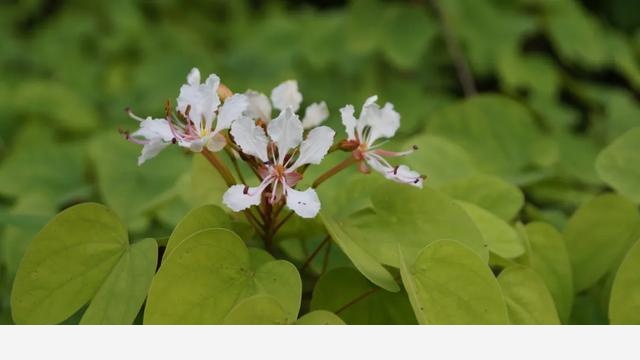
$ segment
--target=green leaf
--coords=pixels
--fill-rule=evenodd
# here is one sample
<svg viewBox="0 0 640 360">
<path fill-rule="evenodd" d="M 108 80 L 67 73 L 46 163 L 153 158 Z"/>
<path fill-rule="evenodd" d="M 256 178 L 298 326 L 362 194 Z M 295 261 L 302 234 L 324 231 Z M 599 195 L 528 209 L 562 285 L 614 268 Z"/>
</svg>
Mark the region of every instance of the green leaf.
<svg viewBox="0 0 640 360">
<path fill-rule="evenodd" d="M 597 20 L 573 0 L 563 1 L 545 1 L 544 25 L 553 45 L 564 62 L 569 64 L 576 63 L 589 68 L 597 68 L 603 65 L 607 59 L 608 54 L 604 41 L 604 33 Z"/>
<path fill-rule="evenodd" d="M 297 320 L 293 325 L 346 325 L 344 321 L 339 317 L 333 313 L 323 310 L 317 310 L 306 314 Z"/>
<path fill-rule="evenodd" d="M 131 245 L 129 249 L 124 253 L 95 295 L 89 306 L 82 317 L 80 324 L 131 324 L 137 315 L 149 289 L 157 264 L 158 247 L 155 239 L 145 239 Z"/>
<path fill-rule="evenodd" d="M 91 203 L 85 203 L 70 208 L 57 215 L 39 232 L 30 245 L 18 270 L 14 284 L 11 298 L 13 319 L 19 324 L 55 324 L 67 319 L 93 298 L 97 301 L 90 316 L 93 321 L 99 318 L 106 322 L 117 321 L 127 324 L 132 322 L 143 301 L 147 286 L 145 282 L 155 269 L 155 264 L 152 260 L 155 244 L 129 245 L 126 228 L 112 211 L 102 205 Z M 119 276 L 132 278 L 125 291 L 120 288 Z"/>
<path fill-rule="evenodd" d="M 239 302 L 226 316 L 223 322 L 226 325 L 283 325 L 288 323 L 291 319 L 287 315 L 282 307 L 274 297 L 263 295 L 257 295 L 245 299 Z"/>
<path fill-rule="evenodd" d="M 77 93 L 59 83 L 48 81 L 31 80 L 23 83 L 16 89 L 14 101 L 17 111 L 49 120 L 53 120 L 52 123 L 63 130 L 74 132 L 85 132 L 94 129 L 98 124 L 98 115 L 93 107 L 89 104 Z"/>
<path fill-rule="evenodd" d="M 517 187 L 497 177 L 486 175 L 478 175 L 451 182 L 440 188 L 440 190 L 455 199 L 474 204 L 491 212 L 506 221 L 512 220 L 520 210 L 524 203 L 524 196 L 521 190 Z"/>
<path fill-rule="evenodd" d="M 411 265 L 402 260 L 401 267 L 401 276 L 419 324 L 509 324 L 507 308 L 497 281 L 484 260 L 479 257 L 467 247 L 453 240 L 440 240 L 427 245 L 419 254 L 415 263 Z"/>
<path fill-rule="evenodd" d="M 597 158 L 596 163 L 596 169 L 601 178 L 608 184 L 617 191 L 635 202 L 640 204 L 640 162 L 640 152 L 637 150 L 640 143 L 640 127 L 636 127 L 622 135 L 600 153 Z"/>
<path fill-rule="evenodd" d="M 424 54 L 429 43 L 434 40 L 437 30 L 435 20 L 429 18 L 421 7 L 403 6 L 388 6 L 383 13 L 384 19 L 384 26 L 386 30 L 382 34 L 381 43 L 381 47 L 385 56 L 395 65 L 401 69 L 413 69 L 417 67 Z"/>
<path fill-rule="evenodd" d="M 184 188 L 182 195 L 184 199 L 194 207 L 207 204 L 212 204 L 222 206 L 222 196 L 228 187 L 220 175 L 210 163 L 202 156 L 193 156 L 191 167 L 191 174 L 189 186 Z"/>
<path fill-rule="evenodd" d="M 502 271 L 498 277 L 498 281 L 500 285 L 506 302 L 511 324 L 520 325 L 540 325 L 544 324 L 559 325 L 560 323 L 554 303 L 553 299 L 543 280 L 531 269 L 521 266 L 513 266 Z"/>
<path fill-rule="evenodd" d="M 628 200 L 620 196 L 612 194 L 604 194 L 596 197 L 581 206 L 571 217 L 565 229 L 564 234 L 572 266 L 574 283 L 574 291 L 579 292 L 592 286 L 608 272 L 615 268 L 627 249 L 640 221 L 640 216 L 635 205 Z"/>
<path fill-rule="evenodd" d="M 537 132 L 532 116 L 524 106 L 508 98 L 494 94 L 475 96 L 462 102 L 449 106 L 433 115 L 430 120 L 427 130 L 433 134 L 444 137 L 462 147 L 472 158 L 480 170 L 492 174 L 498 175 L 512 181 L 518 176 L 531 161 Z"/>
<path fill-rule="evenodd" d="M 515 258 L 521 255 L 525 252 L 525 247 L 515 230 L 504 221 L 486 210 L 473 204 L 460 201 L 457 203 L 464 209 L 474 222 L 482 234 L 485 241 L 490 251 L 504 258 L 509 259 Z"/>
<path fill-rule="evenodd" d="M 256 269 L 252 268 L 249 251 L 240 238 L 232 232 L 224 229 L 207 229 L 193 234 L 182 242 L 163 263 L 153 281 L 149 293 L 144 320 L 145 324 L 223 324 L 227 316 L 242 300 L 255 295 L 268 295 L 275 298 L 285 313 L 288 322 L 295 321 L 299 310 L 302 286 L 298 272 L 292 264 L 282 260 L 267 262 Z M 246 319 L 248 308 L 235 315 L 244 321 L 262 321 L 262 318 Z M 254 300 L 259 302 L 258 306 L 273 307 L 261 300 Z"/>
<path fill-rule="evenodd" d="M 263 265 L 276 259 L 273 256 L 265 250 L 257 248 L 249 247 L 248 249 L 250 258 L 251 268 L 254 269 L 258 269 Z"/>
<path fill-rule="evenodd" d="M 535 27 L 533 19 L 514 11 L 512 7 L 504 6 L 497 6 L 492 2 L 486 2 L 454 0 L 438 2 L 447 20 L 465 47 L 468 58 L 475 73 L 486 75 L 494 68 L 500 57 L 514 51 L 527 33 L 533 31 Z"/>
<path fill-rule="evenodd" d="M 354 240 L 353 236 L 343 229 L 344 226 L 342 222 L 339 222 L 321 212 L 320 217 L 327 229 L 332 239 L 342 250 L 349 258 L 357 269 L 368 279 L 375 284 L 389 291 L 396 292 L 400 289 L 397 283 L 393 278 L 387 269 L 386 269 L 368 252 Z"/>
<path fill-rule="evenodd" d="M 348 324 L 416 324 L 405 292 L 389 292 L 377 287 L 369 282 L 356 269 L 345 267 L 332 269 L 326 273 L 319 279 L 314 288 L 310 306 L 311 310 L 325 310 L 337 313 Z"/>
<path fill-rule="evenodd" d="M 202 230 L 213 228 L 220 228 L 231 229 L 231 222 L 229 216 L 220 208 L 214 205 L 205 205 L 191 210 L 177 225 L 171 234 L 167 244 L 163 258 L 166 259 L 173 251 L 177 247 L 190 236 Z"/>
<path fill-rule="evenodd" d="M 39 230 L 47 223 L 49 219 L 55 215 L 55 208 L 51 201 L 48 197 L 35 193 L 31 193 L 21 196 L 10 210 L 5 227 L 0 232 L 0 260 L 6 267 L 7 272 L 10 278 L 13 279 L 23 256 L 32 240 Z"/>
<path fill-rule="evenodd" d="M 572 306 L 573 300 L 573 286 L 571 265 L 568 252 L 562 235 L 552 226 L 548 224 L 540 222 L 536 222 L 525 225 L 527 243 L 529 248 L 528 253 L 528 265 L 543 279 L 555 302 L 559 317 L 565 323 L 568 321 Z"/>
<path fill-rule="evenodd" d="M 80 146 L 71 144 L 62 145 L 46 142 L 37 142 L 37 146 L 33 142 L 38 139 L 24 139 L 29 142 L 15 148 L 0 164 L 0 195 L 11 197 L 19 197 L 25 194 L 37 193 L 49 197 L 57 204 L 61 204 L 75 198 L 79 191 L 83 191 L 84 175 L 84 159 Z"/>
<path fill-rule="evenodd" d="M 596 172 L 594 164 L 599 151 L 598 145 L 591 139 L 586 137 L 582 137 L 567 133 L 562 133 L 557 136 L 557 140 L 559 155 L 559 164 L 561 175 L 567 175 L 574 179 L 583 183 L 600 185 L 601 182 Z"/>
<path fill-rule="evenodd" d="M 551 59 L 544 56 L 533 54 L 526 55 L 515 52 L 506 54 L 499 59 L 498 68 L 503 86 L 512 93 L 517 93 L 518 90 L 524 89 L 528 90 L 530 89 L 538 94 L 548 97 L 554 97 L 559 89 L 560 77 L 555 65 Z"/>
<path fill-rule="evenodd" d="M 477 171 L 471 158 L 467 152 L 459 146 L 444 138 L 427 134 L 423 134 L 412 138 L 406 142 L 407 147 L 413 146 L 417 146 L 418 150 L 406 158 L 406 163 L 413 168 L 427 175 L 427 183 L 433 187 L 439 187 L 451 182 L 471 176 Z"/>
<path fill-rule="evenodd" d="M 609 305 L 609 317 L 611 324 L 617 325 L 632 324 L 640 325 L 640 241 L 639 239 L 626 255 L 618 270 L 613 283 Z"/>
<path fill-rule="evenodd" d="M 399 267 L 400 263 L 398 250 L 398 244 L 410 263 L 424 246 L 436 240 L 445 238 L 454 239 L 466 245 L 480 256 L 483 260 L 488 260 L 488 251 L 482 234 L 467 213 L 454 201 L 443 194 L 428 187 L 420 189 L 404 185 L 387 183 L 377 188 L 372 194 L 372 198 L 375 214 L 369 215 L 353 216 L 347 227 L 352 233 L 362 235 L 353 237 L 361 246 L 369 251 L 384 264 Z"/>
<path fill-rule="evenodd" d="M 179 175 L 186 170 L 187 165 L 185 159 L 179 152 L 177 148 L 169 148 L 156 157 L 146 162 L 141 166 L 137 166 L 137 159 L 141 150 L 140 146 L 128 142 L 116 133 L 99 136 L 91 143 L 90 154 L 96 167 L 98 186 L 102 197 L 108 205 L 114 209 L 127 223 L 131 227 L 135 227 L 137 231 L 145 221 L 149 214 L 165 196 L 166 192 L 171 190 L 178 179 Z"/>
</svg>

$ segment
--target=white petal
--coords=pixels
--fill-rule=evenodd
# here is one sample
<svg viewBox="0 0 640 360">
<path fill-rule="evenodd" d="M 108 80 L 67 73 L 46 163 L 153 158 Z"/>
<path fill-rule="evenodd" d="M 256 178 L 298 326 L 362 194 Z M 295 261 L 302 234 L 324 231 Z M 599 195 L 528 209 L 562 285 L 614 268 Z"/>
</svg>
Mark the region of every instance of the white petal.
<svg viewBox="0 0 640 360">
<path fill-rule="evenodd" d="M 324 101 L 320 103 L 314 103 L 308 106 L 305 110 L 305 114 L 302 123 L 304 129 L 309 129 L 315 127 L 319 125 L 328 118 L 329 114 L 328 107 Z"/>
<path fill-rule="evenodd" d="M 233 185 L 223 194 L 223 203 L 228 207 L 234 211 L 241 211 L 255 205 L 259 205 L 261 201 L 261 197 L 264 186 L 248 188 L 244 185 Z"/>
<path fill-rule="evenodd" d="M 294 164 L 290 168 L 290 170 L 294 170 L 299 167 L 306 164 L 319 164 L 327 153 L 327 152 L 332 145 L 335 134 L 334 130 L 326 126 L 321 126 L 313 129 L 309 132 L 306 139 L 302 143 L 300 147 L 300 155 Z"/>
<path fill-rule="evenodd" d="M 199 138 L 192 141 L 188 141 L 180 142 L 180 146 L 186 147 L 190 149 L 193 152 L 201 152 L 205 146 L 208 140 L 209 139 L 203 138 Z"/>
<path fill-rule="evenodd" d="M 272 112 L 271 104 L 268 98 L 265 94 L 253 90 L 249 90 L 244 94 L 247 96 L 249 104 L 246 114 L 254 120 L 261 119 L 267 123 L 271 118 L 271 110 Z"/>
<path fill-rule="evenodd" d="M 274 107 L 280 110 L 284 110 L 290 106 L 295 113 L 299 108 L 300 104 L 302 101 L 302 94 L 298 90 L 298 85 L 296 80 L 289 80 L 282 83 L 272 90 L 271 97 L 272 102 Z"/>
<path fill-rule="evenodd" d="M 351 105 L 347 105 L 340 109 L 341 114 L 342 122 L 345 128 L 347 134 L 348 140 L 355 140 L 355 130 L 357 122 L 356 118 L 354 116 L 354 107 Z"/>
<path fill-rule="evenodd" d="M 279 154 L 279 160 L 281 163 L 288 151 L 301 143 L 303 134 L 303 128 L 298 116 L 294 113 L 292 108 L 289 107 L 282 111 L 278 117 L 270 122 L 268 125 L 267 131 L 269 136 L 277 145 Z"/>
<path fill-rule="evenodd" d="M 244 153 L 255 156 L 264 162 L 268 161 L 267 146 L 269 141 L 263 129 L 255 124 L 253 120 L 247 117 L 242 117 L 231 124 L 231 134 Z"/>
<path fill-rule="evenodd" d="M 153 140 L 160 139 L 165 142 L 171 142 L 174 137 L 169 124 L 166 119 L 152 119 L 151 117 L 147 117 L 146 119 L 140 122 L 140 128 L 130 135 L 133 137 L 139 137 L 143 138 L 147 140 Z"/>
<path fill-rule="evenodd" d="M 248 100 L 246 96 L 242 94 L 234 94 L 224 102 L 224 103 L 220 108 L 217 120 L 216 128 L 214 132 L 218 132 L 224 129 L 229 129 L 234 121 L 241 117 L 243 113 L 247 110 L 248 106 Z"/>
<path fill-rule="evenodd" d="M 386 103 L 382 109 L 376 103 L 370 103 L 364 107 L 360 119 L 362 125 L 368 125 L 370 128 L 370 132 L 367 140 L 369 145 L 372 145 L 378 138 L 388 138 L 393 137 L 400 125 L 400 115 L 394 109 L 392 103 Z"/>
<path fill-rule="evenodd" d="M 369 166 L 383 175 L 388 179 L 396 182 L 410 185 L 421 188 L 423 187 L 423 177 L 417 172 L 412 170 L 405 165 L 394 167 L 390 165 L 378 155 L 366 154 L 365 159 Z"/>
<path fill-rule="evenodd" d="M 217 152 L 221 150 L 225 147 L 226 143 L 225 137 L 221 134 L 214 134 L 212 133 L 207 137 L 206 144 L 207 149 L 213 152 Z"/>
<path fill-rule="evenodd" d="M 286 199 L 287 207 L 292 210 L 301 217 L 306 218 L 312 218 L 316 216 L 320 209 L 321 205 L 316 191 L 310 188 L 304 191 L 298 191 L 289 187 L 287 190 Z"/>
<path fill-rule="evenodd" d="M 141 154 L 138 158 L 138 165 L 142 165 L 145 161 L 150 159 L 154 157 L 170 144 L 170 143 L 165 142 L 158 138 L 150 141 L 144 145 Z"/>
<path fill-rule="evenodd" d="M 199 71 L 196 77 L 193 70 L 188 77 L 188 83 L 181 86 L 179 95 L 177 101 L 177 110 L 183 114 L 185 114 L 188 107 L 190 106 L 189 117 L 194 123 L 198 129 L 204 128 L 210 131 L 215 114 L 220 102 L 217 92 L 220 80 L 216 74 L 210 74 L 204 84 L 200 84 L 192 81 L 199 80 Z M 204 118 L 205 124 L 201 124 Z"/>
<path fill-rule="evenodd" d="M 187 83 L 190 85 L 199 85 L 201 77 L 200 72 L 198 68 L 192 68 L 187 77 Z"/>
</svg>

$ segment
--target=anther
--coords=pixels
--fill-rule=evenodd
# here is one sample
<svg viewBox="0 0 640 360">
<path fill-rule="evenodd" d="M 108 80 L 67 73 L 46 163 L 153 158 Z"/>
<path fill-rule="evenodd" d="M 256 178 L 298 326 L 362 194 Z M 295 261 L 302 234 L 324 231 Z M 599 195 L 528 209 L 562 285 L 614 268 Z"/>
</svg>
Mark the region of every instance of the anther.
<svg viewBox="0 0 640 360">
<path fill-rule="evenodd" d="M 243 190 L 243 194 L 246 195 L 248 194 L 249 188 L 248 186 L 245 186 Z"/>
<path fill-rule="evenodd" d="M 177 143 L 177 139 L 175 138 L 176 137 L 172 138 L 171 142 L 173 143 L 171 144 L 176 144 Z"/>
<path fill-rule="evenodd" d="M 419 149 L 420 148 L 416 145 L 413 145 L 412 148 L 414 151 Z"/>
<path fill-rule="evenodd" d="M 188 118 L 189 116 L 190 111 L 191 109 L 191 105 L 189 105 L 191 104 L 187 105 L 187 107 L 185 111 L 185 118 Z"/>
<path fill-rule="evenodd" d="M 165 109 L 164 107 L 166 117 L 169 117 L 171 114 L 171 102 L 168 98 L 165 103 Z"/>
<path fill-rule="evenodd" d="M 119 128 L 118 131 L 121 135 L 123 135 L 126 140 L 129 140 L 130 136 L 129 132 L 125 130 L 124 130 L 121 128 Z"/>
<path fill-rule="evenodd" d="M 399 167 L 398 165 L 394 167 L 393 172 L 394 175 L 397 175 L 397 172 Z"/>
</svg>

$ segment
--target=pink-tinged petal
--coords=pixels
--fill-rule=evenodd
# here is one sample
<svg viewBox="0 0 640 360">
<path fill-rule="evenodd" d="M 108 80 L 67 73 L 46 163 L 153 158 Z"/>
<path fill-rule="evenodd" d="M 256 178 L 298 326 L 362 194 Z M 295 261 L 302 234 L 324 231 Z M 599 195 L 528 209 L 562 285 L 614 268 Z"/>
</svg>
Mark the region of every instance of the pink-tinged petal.
<svg viewBox="0 0 640 360">
<path fill-rule="evenodd" d="M 271 119 L 271 113 L 272 111 L 271 104 L 268 97 L 264 94 L 253 90 L 249 90 L 244 93 L 248 99 L 248 107 L 246 115 L 255 120 L 261 119 L 266 122 L 269 122 Z"/>
<path fill-rule="evenodd" d="M 289 107 L 282 111 L 278 117 L 271 121 L 268 125 L 267 131 L 269 136 L 277 146 L 279 155 L 279 161 L 281 164 L 285 156 L 288 151 L 298 146 L 302 142 L 303 128 L 298 116 L 294 113 L 293 109 Z"/>
<path fill-rule="evenodd" d="M 342 121 L 346 131 L 348 140 L 356 140 L 355 132 L 357 121 L 354 115 L 354 107 L 351 105 L 347 105 L 340 109 Z"/>
<path fill-rule="evenodd" d="M 263 190 L 266 186 L 264 183 L 257 187 L 248 187 L 244 185 L 233 185 L 223 194 L 223 203 L 232 210 L 238 212 L 246 209 L 252 206 L 256 206 L 260 204 Z"/>
<path fill-rule="evenodd" d="M 374 154 L 367 154 L 365 157 L 366 162 L 370 167 L 383 175 L 388 179 L 396 182 L 406 184 L 417 187 L 422 188 L 423 184 L 423 177 L 417 172 L 412 170 L 405 165 L 392 166 L 385 160 L 379 156 Z"/>
<path fill-rule="evenodd" d="M 329 116 L 329 111 L 327 106 L 324 101 L 319 103 L 314 103 L 308 106 L 305 110 L 305 114 L 303 118 L 302 123 L 304 129 L 308 129 L 313 128 L 319 125 L 326 120 Z"/>
<path fill-rule="evenodd" d="M 141 154 L 138 158 L 138 165 L 142 165 L 146 161 L 154 157 L 158 154 L 171 143 L 165 142 L 160 139 L 154 139 L 144 144 Z"/>
<path fill-rule="evenodd" d="M 299 156 L 295 162 L 290 168 L 290 170 L 294 170 L 299 167 L 306 164 L 319 164 L 327 153 L 330 147 L 332 146 L 335 133 L 332 129 L 326 126 L 321 126 L 313 129 L 309 132 L 306 139 L 302 143 L 300 147 L 300 152 Z"/>
<path fill-rule="evenodd" d="M 283 110 L 287 108 L 292 108 L 295 113 L 299 108 L 303 98 L 301 93 L 298 90 L 298 84 L 296 80 L 287 80 L 279 85 L 273 89 L 271 94 L 271 98 L 273 105 L 276 109 Z"/>
<path fill-rule="evenodd" d="M 304 191 L 300 191 L 290 188 L 288 188 L 286 192 L 286 201 L 287 207 L 295 212 L 299 216 L 305 218 L 314 218 L 319 212 L 321 205 L 316 191 L 310 188 Z"/>
<path fill-rule="evenodd" d="M 222 130 L 230 128 L 232 123 L 241 117 L 247 109 L 249 104 L 248 99 L 245 95 L 241 94 L 234 94 L 224 102 L 220 109 L 218 114 L 216 127 L 214 132 L 216 133 Z"/>
<path fill-rule="evenodd" d="M 267 147 L 269 141 L 262 127 L 255 125 L 254 121 L 247 117 L 242 117 L 231 124 L 231 134 L 236 142 L 244 153 L 258 158 L 264 162 L 268 162 Z"/>
</svg>

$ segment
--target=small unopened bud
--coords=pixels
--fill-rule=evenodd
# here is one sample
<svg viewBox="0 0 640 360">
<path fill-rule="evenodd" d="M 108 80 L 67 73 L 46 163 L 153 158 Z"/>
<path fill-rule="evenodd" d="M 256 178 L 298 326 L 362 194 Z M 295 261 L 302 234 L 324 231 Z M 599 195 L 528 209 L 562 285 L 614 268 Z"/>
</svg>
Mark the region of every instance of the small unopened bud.
<svg viewBox="0 0 640 360">
<path fill-rule="evenodd" d="M 226 85 L 222 84 L 220 84 L 217 90 L 217 93 L 221 100 L 223 101 L 232 96 L 234 94 L 233 93 Z"/>
<path fill-rule="evenodd" d="M 359 145 L 359 142 L 355 140 L 343 140 L 339 142 L 339 149 L 345 151 L 353 151 L 357 149 Z"/>
</svg>

